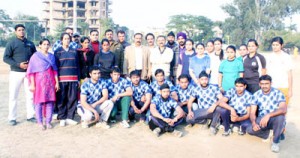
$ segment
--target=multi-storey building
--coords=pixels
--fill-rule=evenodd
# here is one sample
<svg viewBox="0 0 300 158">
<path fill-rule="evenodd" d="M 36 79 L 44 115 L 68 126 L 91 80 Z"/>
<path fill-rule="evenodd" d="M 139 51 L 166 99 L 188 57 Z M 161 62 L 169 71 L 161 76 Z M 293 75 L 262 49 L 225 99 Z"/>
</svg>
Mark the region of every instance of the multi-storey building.
<svg viewBox="0 0 300 158">
<path fill-rule="evenodd" d="M 68 27 L 73 27 L 74 11 L 77 21 L 77 31 L 81 31 L 80 23 L 84 22 L 88 24 L 89 29 L 98 29 L 99 32 L 101 25 L 100 23 L 101 19 L 108 18 L 108 14 L 112 11 L 107 7 L 113 3 L 109 0 L 41 0 L 45 6 L 43 10 L 44 12 L 43 16 L 43 20 L 47 21 L 47 30 L 48 34 L 54 35 L 56 32 L 56 28 L 61 24 Z M 75 7 L 74 4 L 78 4 Z M 76 12 L 73 10 L 76 9 Z"/>
</svg>

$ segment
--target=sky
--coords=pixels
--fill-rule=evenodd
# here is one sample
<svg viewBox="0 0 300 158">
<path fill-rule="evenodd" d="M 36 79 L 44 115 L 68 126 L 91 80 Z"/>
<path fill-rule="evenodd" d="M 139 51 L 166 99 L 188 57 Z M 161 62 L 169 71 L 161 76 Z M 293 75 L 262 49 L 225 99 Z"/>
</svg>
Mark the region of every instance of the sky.
<svg viewBox="0 0 300 158">
<path fill-rule="evenodd" d="M 180 14 L 185 14 L 200 15 L 205 16 L 210 19 L 214 21 L 222 21 L 228 16 L 221 8 L 221 6 L 227 3 L 231 3 L 233 0 L 109 0 L 113 2 L 110 8 L 113 12 L 110 15 L 113 19 L 115 23 L 120 25 L 125 26 L 136 31 L 141 31 L 148 28 L 164 28 L 169 20 L 169 16 Z M 42 0 L 0 0 L 0 9 L 3 9 L 12 17 L 20 13 L 32 15 L 42 18 L 43 12 L 42 13 L 43 7 Z M 298 27 L 298 31 L 300 31 L 300 15 L 294 16 L 293 21 L 297 23 Z"/>
</svg>

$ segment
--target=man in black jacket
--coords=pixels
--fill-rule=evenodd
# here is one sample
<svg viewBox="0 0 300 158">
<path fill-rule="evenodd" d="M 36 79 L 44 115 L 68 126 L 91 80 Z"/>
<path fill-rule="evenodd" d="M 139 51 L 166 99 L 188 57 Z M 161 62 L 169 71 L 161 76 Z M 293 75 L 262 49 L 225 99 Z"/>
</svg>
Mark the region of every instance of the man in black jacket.
<svg viewBox="0 0 300 158">
<path fill-rule="evenodd" d="M 17 101 L 19 90 L 23 83 L 25 91 L 26 97 L 27 119 L 27 121 L 32 122 L 36 122 L 34 117 L 33 94 L 29 90 L 29 86 L 28 81 L 26 77 L 26 72 L 30 58 L 36 50 L 35 45 L 30 41 L 25 38 L 25 26 L 21 24 L 17 24 L 15 27 L 15 31 L 16 37 L 9 42 L 6 47 L 3 59 L 4 62 L 10 65 L 11 70 L 9 76 L 9 113 L 8 117 L 10 125 L 14 126 L 17 122 L 16 121 L 17 113 L 16 115 L 17 107 Z"/>
</svg>

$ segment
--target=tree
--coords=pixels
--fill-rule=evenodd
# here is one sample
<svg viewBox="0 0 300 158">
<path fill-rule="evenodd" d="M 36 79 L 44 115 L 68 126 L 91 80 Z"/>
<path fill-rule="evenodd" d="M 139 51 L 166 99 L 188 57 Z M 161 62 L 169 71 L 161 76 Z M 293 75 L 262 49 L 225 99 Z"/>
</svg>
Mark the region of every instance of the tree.
<svg viewBox="0 0 300 158">
<path fill-rule="evenodd" d="M 55 33 L 53 37 L 54 40 L 56 40 L 60 39 L 61 34 L 64 32 L 65 32 L 66 25 L 63 23 L 61 23 L 57 25 L 55 29 Z"/>
<path fill-rule="evenodd" d="M 187 36 L 195 41 L 198 41 L 207 40 L 207 39 L 212 37 L 213 35 L 212 28 L 214 23 L 209 19 L 203 16 L 188 15 L 184 15 L 180 14 L 182 15 L 174 15 L 170 17 L 170 20 L 167 25 L 167 29 L 177 32 L 183 31 L 187 33 Z"/>
<path fill-rule="evenodd" d="M 5 46 L 7 42 L 7 39 L 9 35 L 10 29 L 11 26 L 12 28 L 12 22 L 6 22 L 2 21 L 2 22 L 0 21 L 0 46 Z M 11 20 L 11 19 L 8 14 L 7 15 L 3 9 L 0 9 L 0 20 L 7 20 Z"/>
<path fill-rule="evenodd" d="M 263 37 L 262 40 L 264 44 L 263 43 L 263 48 L 266 50 L 271 50 L 271 41 L 273 37 L 279 36 L 283 38 L 284 40 L 284 47 L 287 48 L 293 48 L 295 46 L 300 47 L 300 33 L 292 32 L 294 31 L 280 30 L 282 31 L 274 30 L 270 30 L 268 31 L 263 33 Z"/>
<path fill-rule="evenodd" d="M 225 34 L 229 35 L 233 41 L 237 44 L 244 43 L 249 38 L 255 38 L 260 44 L 262 41 L 262 36 L 263 32 L 270 30 L 281 30 L 285 27 L 283 22 L 286 17 L 289 17 L 296 13 L 300 11 L 300 0 L 275 0 L 277 1 L 271 0 L 233 0 L 233 3 L 224 5 L 222 8 L 229 16 L 225 21 L 222 28 Z"/>
<path fill-rule="evenodd" d="M 115 25 L 112 19 L 113 18 L 102 18 L 104 19 L 100 19 L 100 35 L 103 35 L 104 37 L 104 33 L 107 29 L 111 29 L 114 30 L 114 27 Z"/>
<path fill-rule="evenodd" d="M 85 36 L 89 35 L 89 29 L 90 31 L 89 26 L 89 24 L 85 22 L 81 21 L 79 21 L 77 25 L 78 25 L 80 29 L 81 35 Z"/>
</svg>

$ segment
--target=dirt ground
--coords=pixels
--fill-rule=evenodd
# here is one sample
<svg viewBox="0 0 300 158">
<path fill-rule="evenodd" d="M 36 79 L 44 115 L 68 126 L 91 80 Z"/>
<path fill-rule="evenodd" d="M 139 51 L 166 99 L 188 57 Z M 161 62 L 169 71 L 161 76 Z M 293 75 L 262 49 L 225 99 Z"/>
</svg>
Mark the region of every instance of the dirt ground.
<svg viewBox="0 0 300 158">
<path fill-rule="evenodd" d="M 181 126 L 178 129 L 184 132 L 184 136 L 180 138 L 173 137 L 172 135 L 166 134 L 157 138 L 152 133 L 146 125 L 138 123 L 132 124 L 130 129 L 124 129 L 117 124 L 114 124 L 111 129 L 106 130 L 93 127 L 86 129 L 82 129 L 80 125 L 72 126 L 60 127 L 57 122 L 53 122 L 54 128 L 50 130 L 43 131 L 35 124 L 26 122 L 26 111 L 24 103 L 24 94 L 22 88 L 19 96 L 17 126 L 12 127 L 8 125 L 8 75 L 9 69 L 7 64 L 3 63 L 3 49 L 0 49 L 0 87 L 0 158 L 13 157 L 48 158 L 53 158 L 77 157 L 81 158 L 90 157 L 112 157 L 116 158 L 129 157 L 233 157 L 270 158 L 274 157 L 287 158 L 300 158 L 300 150 L 300 110 L 299 103 L 300 93 L 296 87 L 300 87 L 299 83 L 300 79 L 300 57 L 294 59 L 295 67 L 293 72 L 294 76 L 294 95 L 288 108 L 286 140 L 281 142 L 281 152 L 277 154 L 270 152 L 270 142 L 266 143 L 258 138 L 247 135 L 243 136 L 233 134 L 228 137 L 222 137 L 220 132 L 215 136 L 210 136 L 208 130 L 197 125 L 192 128 Z"/>
</svg>

